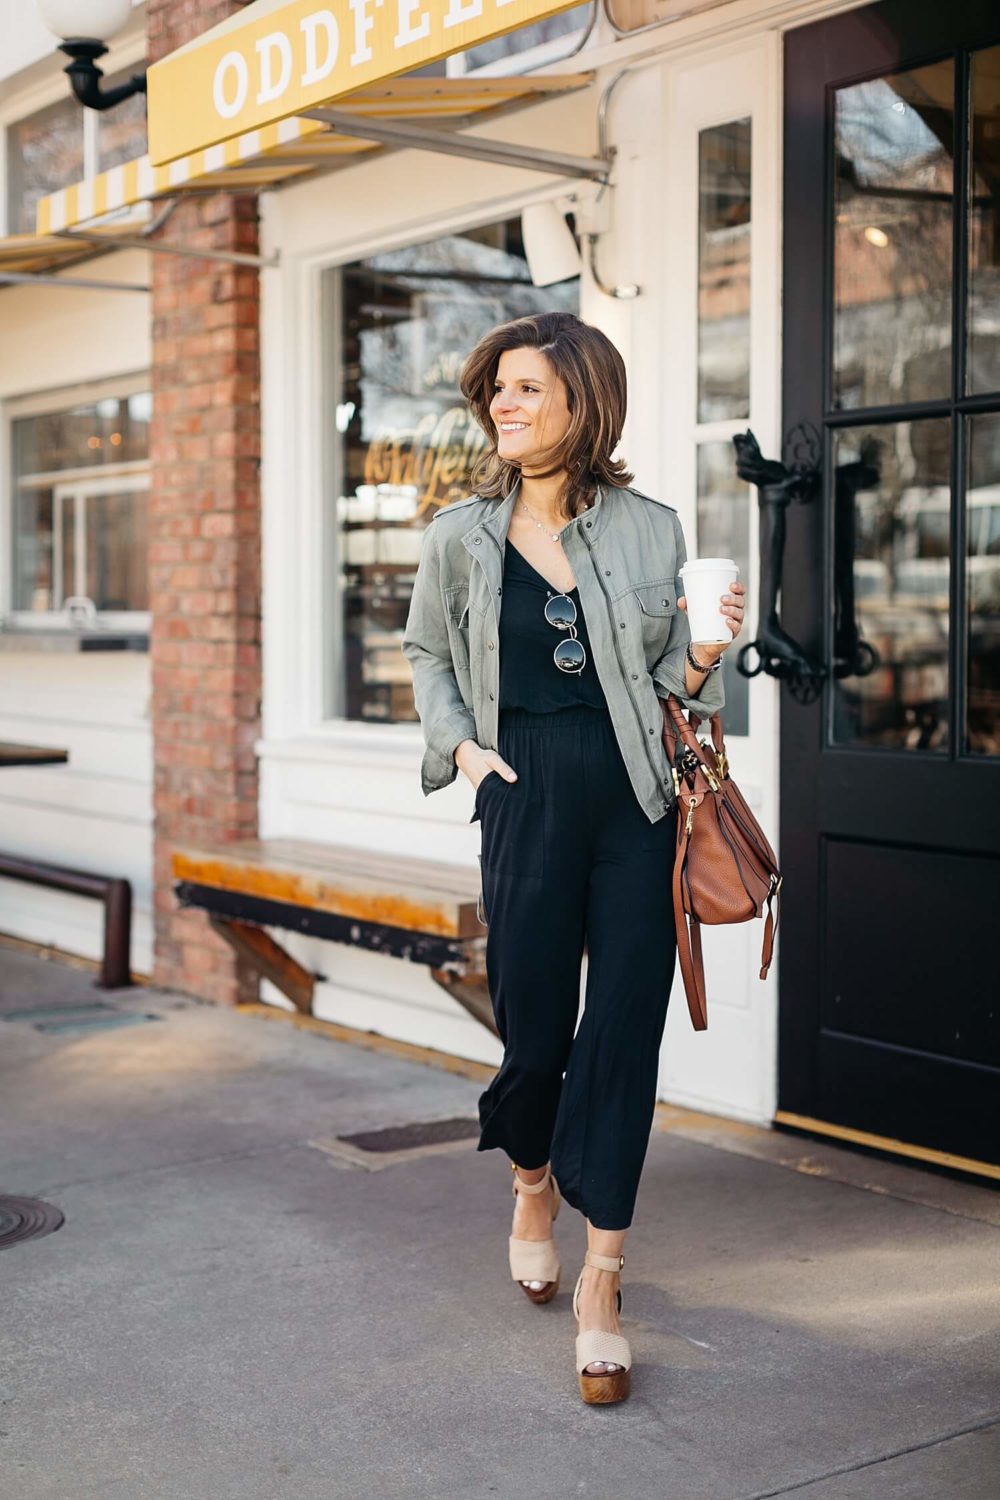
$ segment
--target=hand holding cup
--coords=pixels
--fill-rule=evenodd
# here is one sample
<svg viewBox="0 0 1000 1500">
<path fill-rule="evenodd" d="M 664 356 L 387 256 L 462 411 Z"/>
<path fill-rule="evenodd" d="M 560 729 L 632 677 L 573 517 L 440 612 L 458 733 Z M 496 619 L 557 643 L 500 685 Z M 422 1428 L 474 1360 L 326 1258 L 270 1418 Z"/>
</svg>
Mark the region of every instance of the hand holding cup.
<svg viewBox="0 0 1000 1500">
<path fill-rule="evenodd" d="M 738 580 L 739 568 L 733 559 L 725 558 L 689 559 L 679 570 L 686 593 L 678 599 L 678 607 L 686 611 L 689 617 L 692 645 L 700 644 L 709 647 L 714 657 L 718 657 L 731 645 L 742 628 L 745 605 L 745 586 Z"/>
</svg>

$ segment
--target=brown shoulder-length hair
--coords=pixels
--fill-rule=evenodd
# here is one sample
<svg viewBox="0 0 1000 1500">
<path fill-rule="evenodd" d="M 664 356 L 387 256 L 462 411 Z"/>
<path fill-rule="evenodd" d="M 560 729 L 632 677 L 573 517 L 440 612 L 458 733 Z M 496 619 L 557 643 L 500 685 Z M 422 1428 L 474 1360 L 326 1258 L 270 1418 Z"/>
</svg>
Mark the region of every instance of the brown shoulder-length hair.
<svg viewBox="0 0 1000 1500">
<path fill-rule="evenodd" d="M 568 429 L 559 443 L 537 457 L 546 477 L 564 470 L 567 478 L 561 497 L 562 512 L 571 518 L 592 502 L 599 484 L 621 487 L 633 479 L 623 460 L 611 457 L 621 437 L 627 406 L 627 382 L 624 360 L 606 334 L 567 312 L 550 312 L 523 317 L 496 327 L 480 340 L 465 361 L 460 377 L 460 389 L 487 438 L 487 447 L 474 468 L 472 482 L 476 493 L 485 498 L 507 497 L 520 477 L 520 465 L 502 459 L 497 452 L 497 432 L 489 413 L 500 359 L 503 352 L 528 347 L 542 352 L 565 385 L 570 418 Z"/>
</svg>

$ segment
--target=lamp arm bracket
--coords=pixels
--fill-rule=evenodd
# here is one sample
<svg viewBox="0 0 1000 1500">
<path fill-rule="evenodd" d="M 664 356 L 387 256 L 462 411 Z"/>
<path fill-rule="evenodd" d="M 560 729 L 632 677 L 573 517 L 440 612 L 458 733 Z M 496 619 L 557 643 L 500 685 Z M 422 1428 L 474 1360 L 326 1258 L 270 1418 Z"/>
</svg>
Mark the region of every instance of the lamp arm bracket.
<svg viewBox="0 0 1000 1500">
<path fill-rule="evenodd" d="M 65 40 L 59 47 L 71 60 L 65 70 L 76 98 L 85 107 L 103 112 L 139 93 L 146 93 L 146 72 L 134 74 L 124 83 L 102 91 L 103 72 L 97 65 L 97 59 L 106 54 L 108 49 L 102 42 L 85 38 Z"/>
</svg>

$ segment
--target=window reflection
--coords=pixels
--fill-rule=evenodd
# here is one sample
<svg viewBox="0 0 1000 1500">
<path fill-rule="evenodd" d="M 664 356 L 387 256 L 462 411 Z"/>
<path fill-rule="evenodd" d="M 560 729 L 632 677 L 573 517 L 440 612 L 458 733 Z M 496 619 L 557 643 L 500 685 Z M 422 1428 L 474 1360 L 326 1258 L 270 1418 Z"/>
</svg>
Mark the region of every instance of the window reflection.
<svg viewBox="0 0 1000 1500">
<path fill-rule="evenodd" d="M 706 129 L 699 133 L 699 273 L 698 332 L 698 422 L 747 418 L 750 398 L 750 336 L 751 120 L 745 119 Z"/>
<path fill-rule="evenodd" d="M 875 669 L 868 675 L 849 675 L 835 680 L 833 699 L 833 739 L 837 744 L 928 751 L 948 749 L 948 673 L 950 526 L 950 423 L 946 418 L 853 429 L 837 435 L 834 454 L 836 467 L 835 556 L 851 569 L 857 629 L 877 655 Z"/>
<path fill-rule="evenodd" d="M 968 389 L 974 393 L 1000 390 L 1000 46 L 975 53 L 972 60 L 971 163 L 971 195 L 969 237 L 970 262 L 969 283 L 969 354 Z"/>
<path fill-rule="evenodd" d="M 740 580 L 747 585 L 750 556 L 751 489 L 737 477 L 733 444 L 724 440 L 701 444 L 698 449 L 696 548 L 691 548 L 691 555 L 732 558 L 738 564 Z M 726 702 L 725 725 L 729 735 L 747 735 L 749 731 L 749 680 L 736 670 L 737 650 L 724 653 L 722 669 Z M 740 637 L 741 646 L 747 637 Z"/>
<path fill-rule="evenodd" d="M 1000 413 L 972 417 L 970 423 L 966 577 L 968 600 L 968 665 L 967 748 L 971 753 L 1000 755 Z"/>
<path fill-rule="evenodd" d="M 849 409 L 948 396 L 951 388 L 951 359 L 953 62 L 944 62 L 841 89 L 836 94 L 835 149 L 836 198 L 835 213 L 834 406 Z"/>
<path fill-rule="evenodd" d="M 589 23 L 596 0 L 580 4 L 564 12 L 541 21 L 519 26 L 503 35 L 467 50 L 455 59 L 464 72 L 533 50 L 564 36 L 567 40 L 565 56 L 569 53 L 572 43 Z"/>
<path fill-rule="evenodd" d="M 144 470 L 148 454 L 148 430 L 153 407 L 149 391 L 126 396 L 110 396 L 54 412 L 17 418 L 11 424 L 13 468 L 13 609 L 40 612 L 60 609 L 67 596 L 82 592 L 93 598 L 98 608 L 140 610 L 148 608 L 146 541 L 146 491 L 125 492 L 120 469 Z M 106 493 L 101 479 L 109 481 Z"/>
<path fill-rule="evenodd" d="M 84 177 L 84 139 L 82 110 L 74 96 L 68 96 L 12 125 L 7 131 L 8 224 L 10 233 L 34 233 L 37 204 L 42 197 Z"/>
<path fill-rule="evenodd" d="M 147 149 L 146 128 L 146 93 L 137 93 L 120 102 L 113 109 L 97 114 L 98 143 L 98 171 L 104 171 L 145 154 Z M 111 88 L 128 81 L 136 70 L 132 69 L 110 77 L 104 87 Z"/>
<path fill-rule="evenodd" d="M 544 310 L 579 310 L 578 280 L 540 289 L 532 285 L 523 251 L 519 218 L 377 255 L 330 273 L 331 333 L 335 339 L 332 423 L 336 493 L 335 568 L 339 607 L 327 640 L 328 715 L 390 722 L 415 720 L 410 672 L 400 647 L 421 545 L 421 534 L 435 507 L 470 494 L 470 473 L 484 441 L 457 389 L 461 364 L 478 338 L 497 323 Z"/>
</svg>

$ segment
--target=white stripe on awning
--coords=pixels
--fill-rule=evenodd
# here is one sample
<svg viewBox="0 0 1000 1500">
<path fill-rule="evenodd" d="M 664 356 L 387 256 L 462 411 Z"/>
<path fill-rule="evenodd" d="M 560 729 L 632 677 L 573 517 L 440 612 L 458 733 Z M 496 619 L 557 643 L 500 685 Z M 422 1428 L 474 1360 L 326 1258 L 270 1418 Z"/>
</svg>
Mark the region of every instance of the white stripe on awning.
<svg viewBox="0 0 1000 1500">
<path fill-rule="evenodd" d="M 377 149 L 379 143 L 337 133 L 321 121 L 293 117 L 179 158 L 165 166 L 154 167 L 145 155 L 40 199 L 35 225 L 40 236 L 71 228 L 143 200 L 190 190 L 261 190 L 306 176 L 338 159 Z M 356 117 L 377 120 L 430 120 L 481 116 L 500 107 L 532 103 L 551 95 L 578 90 L 592 81 L 592 73 L 545 76 L 455 78 L 407 76 L 369 87 L 338 101 L 338 108 Z"/>
</svg>

